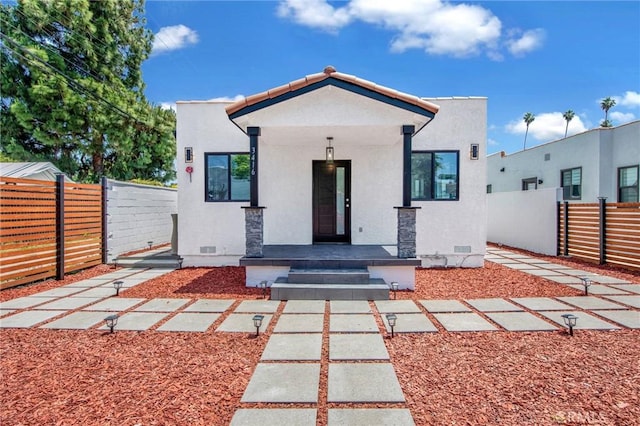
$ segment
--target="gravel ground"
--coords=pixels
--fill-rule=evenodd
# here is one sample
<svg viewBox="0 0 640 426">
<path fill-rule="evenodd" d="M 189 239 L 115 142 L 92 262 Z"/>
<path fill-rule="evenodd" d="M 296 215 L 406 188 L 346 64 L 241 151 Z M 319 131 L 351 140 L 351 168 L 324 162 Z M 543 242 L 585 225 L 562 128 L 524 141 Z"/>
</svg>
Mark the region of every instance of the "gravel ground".
<svg viewBox="0 0 640 426">
<path fill-rule="evenodd" d="M 164 424 L 219 425 L 230 422 L 273 327 L 257 338 L 240 334 L 210 333 L 119 332 L 111 335 L 100 331 L 24 330 L 0 330 L 0 425 L 76 424 L 81 425 L 147 425 Z M 447 424 L 592 424 L 629 425 L 640 424 L 640 330 L 600 331 L 578 331 L 573 339 L 562 332 L 516 333 L 502 332 L 474 333 L 450 333 L 442 331 L 438 333 L 400 335 L 385 341 L 412 414 L 418 425 Z M 417 270 L 415 292 L 399 292 L 399 299 L 553 296 L 581 294 L 568 287 L 487 262 L 485 269 Z M 166 297 L 255 299 L 261 297 L 261 290 L 243 287 L 244 269 L 230 267 L 222 268 L 184 268 L 123 292 L 126 297 Z M 0 300 L 23 296 L 71 282 L 46 281 L 37 285 L 2 291 Z M 326 409 L 335 407 L 326 402 L 326 381 L 320 381 L 318 424 L 326 424 Z M 618 271 L 619 277 L 640 283 L 638 275 Z M 581 263 L 568 263 L 572 267 L 587 268 Z M 102 270 L 86 271 L 85 278 Z M 612 274 L 596 267 L 596 271 Z"/>
</svg>

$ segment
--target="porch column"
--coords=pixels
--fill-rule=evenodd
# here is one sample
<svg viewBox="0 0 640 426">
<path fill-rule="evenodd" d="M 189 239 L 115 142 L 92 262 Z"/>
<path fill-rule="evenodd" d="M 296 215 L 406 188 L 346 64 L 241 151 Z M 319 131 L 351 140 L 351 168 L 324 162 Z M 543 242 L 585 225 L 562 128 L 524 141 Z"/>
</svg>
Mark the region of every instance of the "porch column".
<svg viewBox="0 0 640 426">
<path fill-rule="evenodd" d="M 248 127 L 247 130 L 250 140 L 250 207 L 259 207 L 258 194 L 258 138 L 260 135 L 260 127 Z"/>
<path fill-rule="evenodd" d="M 402 125 L 403 142 L 404 146 L 403 151 L 403 207 L 411 207 L 411 164 L 412 142 L 412 136 L 415 130 L 415 126 L 411 125 Z"/>
<path fill-rule="evenodd" d="M 398 211 L 397 249 L 399 258 L 416 258 L 416 210 L 421 207 L 402 207 L 395 207 Z"/>
<path fill-rule="evenodd" d="M 263 213 L 264 207 L 257 207 L 249 206 L 247 207 L 242 207 L 245 211 L 245 229 L 246 251 L 246 257 L 255 258 L 263 257 Z"/>
</svg>

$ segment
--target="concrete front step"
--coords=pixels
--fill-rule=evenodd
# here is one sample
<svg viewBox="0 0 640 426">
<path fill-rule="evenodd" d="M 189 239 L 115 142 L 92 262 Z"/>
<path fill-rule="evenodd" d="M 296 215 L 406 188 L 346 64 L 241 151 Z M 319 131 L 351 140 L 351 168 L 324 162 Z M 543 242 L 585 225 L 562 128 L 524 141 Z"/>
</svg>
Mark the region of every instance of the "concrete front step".
<svg viewBox="0 0 640 426">
<path fill-rule="evenodd" d="M 271 299 L 274 300 L 389 300 L 389 287 L 385 284 L 324 284 L 294 283 L 280 282 L 276 281 L 271 287 Z"/>
<path fill-rule="evenodd" d="M 368 284 L 370 277 L 367 269 L 303 269 L 291 268 L 288 275 L 288 281 L 303 284 Z"/>
</svg>

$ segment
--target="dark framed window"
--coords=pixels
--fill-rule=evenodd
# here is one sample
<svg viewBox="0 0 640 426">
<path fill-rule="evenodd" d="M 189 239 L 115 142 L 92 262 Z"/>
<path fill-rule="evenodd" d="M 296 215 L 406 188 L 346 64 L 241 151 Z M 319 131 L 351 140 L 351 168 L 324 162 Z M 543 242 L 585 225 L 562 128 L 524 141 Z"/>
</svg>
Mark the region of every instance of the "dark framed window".
<svg viewBox="0 0 640 426">
<path fill-rule="evenodd" d="M 448 200 L 452 201 L 459 200 L 459 151 L 417 151 L 412 152 L 411 165 L 411 190 L 412 200 Z"/>
<path fill-rule="evenodd" d="M 623 167 L 618 168 L 618 202 L 639 202 L 639 165 Z"/>
<path fill-rule="evenodd" d="M 492 184 L 488 184 L 487 186 L 486 184 L 486 193 L 492 193 Z"/>
<path fill-rule="evenodd" d="M 582 167 L 576 167 L 578 168 L 566 169 L 561 171 L 561 183 L 563 190 L 563 200 L 577 200 L 581 199 L 581 174 Z"/>
<path fill-rule="evenodd" d="M 205 153 L 205 202 L 212 202 L 237 201 L 250 201 L 249 153 Z"/>
<path fill-rule="evenodd" d="M 523 191 L 532 190 L 536 190 L 537 188 L 538 181 L 537 177 L 534 177 L 530 178 L 522 179 L 522 189 Z"/>
</svg>

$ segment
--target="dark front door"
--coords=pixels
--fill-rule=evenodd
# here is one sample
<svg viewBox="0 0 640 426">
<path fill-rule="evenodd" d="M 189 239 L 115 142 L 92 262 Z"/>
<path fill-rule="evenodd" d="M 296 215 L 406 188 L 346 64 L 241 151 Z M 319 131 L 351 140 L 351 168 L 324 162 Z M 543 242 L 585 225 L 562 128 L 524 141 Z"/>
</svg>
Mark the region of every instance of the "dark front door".
<svg viewBox="0 0 640 426">
<path fill-rule="evenodd" d="M 324 161 L 313 161 L 313 243 L 329 242 L 338 243 L 350 243 L 350 206 L 351 202 L 350 189 L 350 161 L 336 161 L 332 164 L 328 164 Z"/>
</svg>

